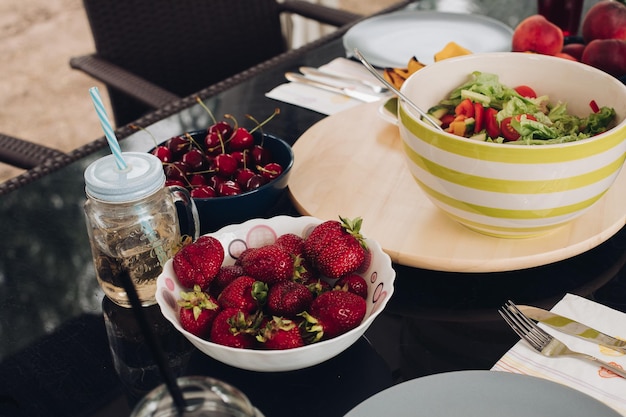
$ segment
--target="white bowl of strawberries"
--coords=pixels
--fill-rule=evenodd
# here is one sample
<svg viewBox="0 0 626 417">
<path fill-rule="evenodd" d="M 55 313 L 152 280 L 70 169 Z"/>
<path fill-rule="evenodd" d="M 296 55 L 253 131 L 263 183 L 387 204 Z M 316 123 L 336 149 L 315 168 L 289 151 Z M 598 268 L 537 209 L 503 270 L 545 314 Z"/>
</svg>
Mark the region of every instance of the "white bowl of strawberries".
<svg viewBox="0 0 626 417">
<path fill-rule="evenodd" d="M 157 281 L 156 299 L 164 316 L 198 349 L 214 359 L 241 369 L 264 372 L 292 371 L 316 365 L 337 355 L 357 341 L 385 307 L 394 290 L 395 273 L 390 259 L 377 242 L 362 236 L 359 231 L 362 219 L 343 219 L 324 221 L 311 217 L 278 216 L 268 219 L 254 219 L 238 225 L 230 225 L 207 235 L 184 247 L 167 263 Z"/>
</svg>

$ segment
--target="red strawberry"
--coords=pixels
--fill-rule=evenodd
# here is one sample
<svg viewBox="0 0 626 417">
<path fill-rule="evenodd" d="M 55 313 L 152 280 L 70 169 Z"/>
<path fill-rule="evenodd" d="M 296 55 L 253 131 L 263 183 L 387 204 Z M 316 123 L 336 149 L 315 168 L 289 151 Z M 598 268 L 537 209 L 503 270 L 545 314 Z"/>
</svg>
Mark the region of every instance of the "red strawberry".
<svg viewBox="0 0 626 417">
<path fill-rule="evenodd" d="M 217 302 L 209 295 L 203 292 L 197 284 L 192 291 L 180 293 L 181 299 L 178 303 L 180 306 L 179 314 L 181 326 L 186 330 L 199 337 L 204 338 L 209 335 L 210 329 L 213 321 L 219 310 Z"/>
<path fill-rule="evenodd" d="M 221 308 L 237 308 L 246 313 L 251 313 L 257 310 L 265 302 L 267 295 L 267 285 L 262 282 L 257 281 L 253 278 L 249 276 L 244 275 L 237 278 L 224 288 L 217 299 Z"/>
<path fill-rule="evenodd" d="M 265 325 L 261 327 L 259 333 L 256 337 L 257 341 L 262 343 L 263 348 L 268 349 L 280 350 L 300 347 L 304 346 L 304 342 L 300 332 L 299 326 L 292 320 L 274 316 L 271 320 L 267 321 Z"/>
<path fill-rule="evenodd" d="M 277 316 L 284 316 L 292 318 L 298 314 L 308 309 L 313 299 L 313 295 L 305 285 L 289 280 L 276 283 L 270 287 L 267 297 L 267 311 L 271 314 Z"/>
<path fill-rule="evenodd" d="M 365 315 L 366 309 L 366 303 L 364 299 L 352 293 L 344 291 L 328 291 L 318 296 L 312 303 L 309 311 L 302 314 L 305 319 L 305 327 L 308 334 L 307 339 L 311 343 L 319 340 L 332 338 L 344 333 L 360 325 Z"/>
<path fill-rule="evenodd" d="M 224 259 L 224 249 L 220 242 L 216 239 L 210 236 L 202 236 L 194 242 L 185 246 L 174 255 L 172 265 L 175 272 L 181 285 L 188 288 L 192 288 L 196 285 L 200 286 L 202 290 L 206 290 L 210 283 L 217 274 L 221 266 Z"/>
<path fill-rule="evenodd" d="M 362 276 L 355 274 L 349 274 L 342 277 L 335 282 L 334 289 L 339 289 L 344 291 L 348 291 L 360 296 L 365 299 L 367 299 L 368 291 L 368 285 L 366 280 Z"/>
<path fill-rule="evenodd" d="M 302 255 L 304 248 L 304 239 L 301 237 L 293 233 L 288 233 L 281 235 L 276 239 L 275 244 L 281 247 L 286 253 L 293 255 Z"/>
<path fill-rule="evenodd" d="M 294 265 L 293 260 L 289 254 L 284 251 L 277 245 L 267 245 L 256 249 L 246 256 L 241 263 L 246 274 L 252 276 L 257 280 L 265 282 L 269 285 L 281 281 L 291 279 L 294 273 Z"/>
<path fill-rule="evenodd" d="M 242 311 L 236 308 L 228 308 L 221 311 L 215 318 L 210 331 L 210 341 L 222 345 L 239 348 L 252 348 L 255 344 L 255 335 L 261 322 L 262 316 L 256 314 L 248 316 Z"/>
<path fill-rule="evenodd" d="M 209 290 L 211 295 L 217 298 L 226 286 L 236 279 L 244 274 L 243 268 L 239 265 L 223 265 L 218 272 L 216 276 L 212 281 L 210 285 Z"/>
<path fill-rule="evenodd" d="M 246 249 L 242 251 L 237 259 L 236 258 L 235 265 L 242 265 L 246 257 L 247 256 L 254 252 L 258 248 L 246 248 Z"/>
<path fill-rule="evenodd" d="M 337 278 L 356 271 L 366 258 L 367 245 L 360 233 L 362 218 L 351 220 L 340 217 L 341 222 L 332 220 L 324 222 L 316 227 L 307 238 L 304 243 L 305 255 L 321 273 L 331 278 Z"/>
</svg>

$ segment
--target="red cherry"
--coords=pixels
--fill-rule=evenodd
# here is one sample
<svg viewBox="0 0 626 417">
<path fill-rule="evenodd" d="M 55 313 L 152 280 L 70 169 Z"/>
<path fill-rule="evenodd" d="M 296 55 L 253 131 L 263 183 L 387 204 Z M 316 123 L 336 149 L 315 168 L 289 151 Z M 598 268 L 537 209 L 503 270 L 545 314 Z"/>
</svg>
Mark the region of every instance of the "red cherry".
<svg viewBox="0 0 626 417">
<path fill-rule="evenodd" d="M 192 170 L 199 171 L 205 169 L 208 165 L 207 160 L 203 152 L 198 149 L 194 148 L 182 155 L 182 162 L 189 166 Z"/>
<path fill-rule="evenodd" d="M 192 187 L 197 186 L 207 185 L 207 178 L 202 174 L 195 174 L 193 175 L 192 175 L 189 181 L 189 182 Z"/>
<path fill-rule="evenodd" d="M 208 133 L 218 133 L 222 135 L 223 140 L 225 140 L 230 136 L 232 132 L 232 128 L 230 124 L 228 122 L 224 121 L 220 121 L 212 125 L 208 128 Z"/>
<path fill-rule="evenodd" d="M 214 155 L 218 154 L 222 152 L 222 142 L 219 135 L 215 132 L 210 132 L 205 138 L 205 146 L 207 150 L 207 155 Z"/>
<path fill-rule="evenodd" d="M 231 152 L 231 155 L 237 160 L 238 164 L 239 167 L 242 168 L 247 167 L 252 165 L 252 161 L 249 150 L 245 150 L 243 151 L 235 151 Z"/>
<path fill-rule="evenodd" d="M 229 177 L 233 175 L 237 169 L 238 165 L 237 161 L 232 155 L 228 154 L 220 154 L 215 157 L 214 161 L 215 169 L 218 175 L 225 177 Z"/>
<path fill-rule="evenodd" d="M 181 161 L 176 161 L 166 165 L 165 170 L 166 178 L 172 180 L 178 180 L 186 182 L 186 177 L 190 170 L 186 164 Z"/>
<path fill-rule="evenodd" d="M 211 186 L 215 189 L 218 190 L 220 184 L 224 182 L 225 180 L 217 175 L 213 175 L 208 178 L 207 184 Z"/>
<path fill-rule="evenodd" d="M 261 175 L 269 180 L 271 180 L 276 178 L 281 174 L 283 170 L 281 165 L 275 162 L 271 162 L 260 168 L 259 167 L 259 171 Z"/>
<path fill-rule="evenodd" d="M 186 151 L 190 148 L 190 141 L 186 137 L 182 136 L 174 136 L 167 141 L 167 146 L 172 154 L 173 158 L 176 159 Z"/>
<path fill-rule="evenodd" d="M 166 180 L 165 185 L 165 186 L 169 187 L 170 186 L 179 186 L 185 188 L 186 186 L 182 181 L 178 180 Z"/>
<path fill-rule="evenodd" d="M 271 155 L 269 151 L 260 145 L 255 145 L 252 150 L 252 158 L 255 164 L 263 166 L 271 161 Z"/>
<path fill-rule="evenodd" d="M 172 162 L 172 154 L 170 150 L 167 146 L 162 145 L 157 147 L 152 151 L 152 154 L 156 156 L 158 158 L 163 162 L 165 163 Z"/>
<path fill-rule="evenodd" d="M 214 188 L 208 185 L 201 185 L 203 186 L 194 187 L 191 191 L 190 193 L 191 197 L 196 198 L 212 198 L 216 196 L 216 192 Z"/>
<path fill-rule="evenodd" d="M 236 182 L 231 180 L 227 180 L 220 184 L 218 188 L 218 194 L 221 196 L 228 196 L 237 195 L 241 194 L 241 188 Z"/>
<path fill-rule="evenodd" d="M 256 175 L 255 172 L 248 168 L 244 168 L 239 170 L 238 169 L 236 176 L 236 180 L 239 185 L 245 189 L 247 189 L 246 185 L 249 179 L 254 176 Z"/>
<path fill-rule="evenodd" d="M 249 179 L 245 187 L 248 191 L 256 189 L 267 183 L 269 181 L 264 177 L 262 176 L 257 174 Z"/>
<path fill-rule="evenodd" d="M 245 128 L 239 126 L 235 131 L 231 137 L 230 142 L 229 142 L 231 150 L 237 151 L 241 151 L 245 149 L 251 149 L 254 145 L 254 139 L 251 133 Z"/>
</svg>

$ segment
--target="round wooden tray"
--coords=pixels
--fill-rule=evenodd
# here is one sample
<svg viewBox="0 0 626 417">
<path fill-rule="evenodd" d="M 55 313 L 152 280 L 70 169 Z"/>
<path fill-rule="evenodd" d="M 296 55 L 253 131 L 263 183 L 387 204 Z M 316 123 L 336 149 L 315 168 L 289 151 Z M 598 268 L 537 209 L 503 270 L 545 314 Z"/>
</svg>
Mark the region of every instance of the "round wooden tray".
<svg viewBox="0 0 626 417">
<path fill-rule="evenodd" d="M 544 265 L 578 255 L 604 242 L 624 226 L 626 219 L 626 174 L 622 171 L 611 189 L 587 212 L 570 223 L 542 236 L 523 239 L 509 239 L 486 236 L 466 228 L 448 217 L 431 203 L 411 176 L 405 164 L 398 127 L 382 119 L 379 114 L 380 103 L 369 103 L 327 117 L 307 130 L 294 145 L 295 161 L 289 181 L 289 188 L 292 200 L 300 213 L 323 219 L 336 219 L 340 216 L 363 218 L 362 234 L 379 242 L 386 253 L 398 264 L 434 270 L 460 272 L 494 272 L 515 270 Z"/>
</svg>

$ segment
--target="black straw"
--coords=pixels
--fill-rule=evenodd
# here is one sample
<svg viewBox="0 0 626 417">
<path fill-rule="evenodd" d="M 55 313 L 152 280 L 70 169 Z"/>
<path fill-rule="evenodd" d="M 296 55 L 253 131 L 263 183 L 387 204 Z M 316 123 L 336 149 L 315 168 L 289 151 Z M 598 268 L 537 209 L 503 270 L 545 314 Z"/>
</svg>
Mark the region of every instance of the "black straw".
<svg viewBox="0 0 626 417">
<path fill-rule="evenodd" d="M 128 273 L 125 270 L 120 277 L 135 315 L 137 321 L 141 329 L 161 373 L 170 394 L 178 411 L 179 416 L 183 414 L 186 404 L 181 390 L 166 360 L 165 355 L 159 345 L 155 335 L 150 326 L 146 317 L 142 306 L 137 294 L 136 289 Z"/>
</svg>

